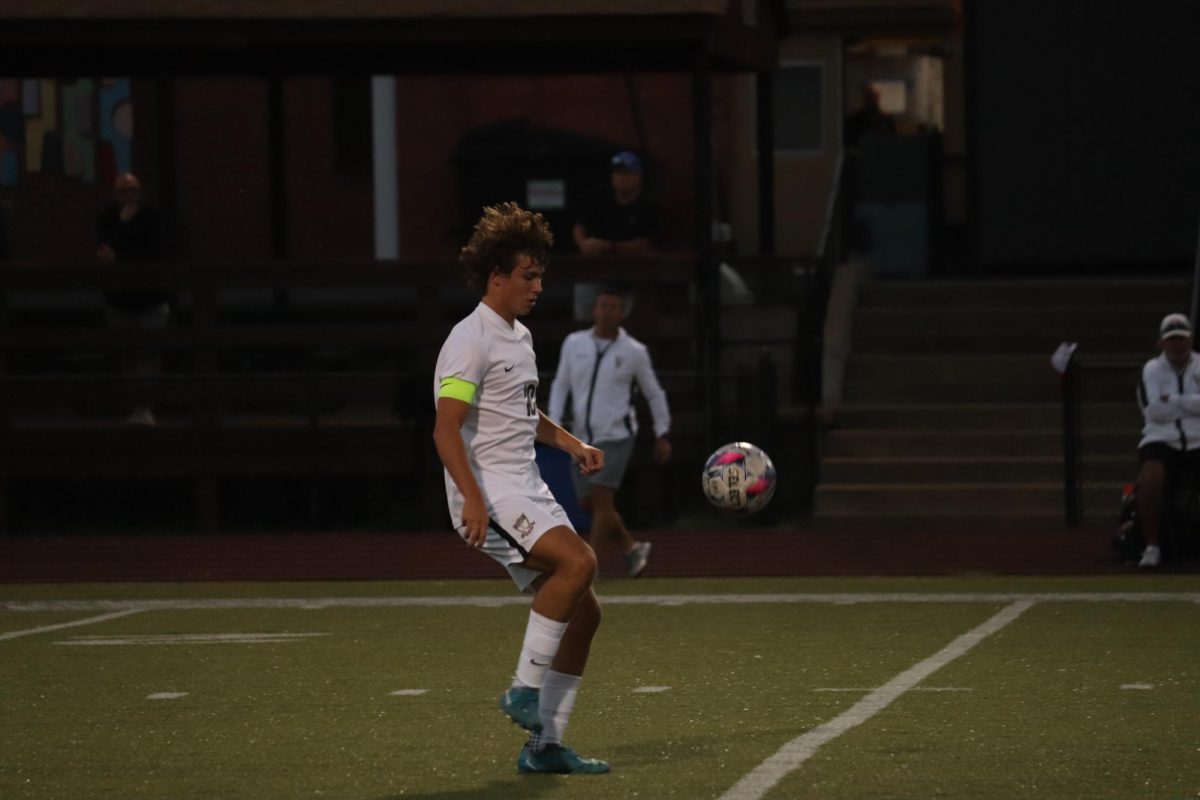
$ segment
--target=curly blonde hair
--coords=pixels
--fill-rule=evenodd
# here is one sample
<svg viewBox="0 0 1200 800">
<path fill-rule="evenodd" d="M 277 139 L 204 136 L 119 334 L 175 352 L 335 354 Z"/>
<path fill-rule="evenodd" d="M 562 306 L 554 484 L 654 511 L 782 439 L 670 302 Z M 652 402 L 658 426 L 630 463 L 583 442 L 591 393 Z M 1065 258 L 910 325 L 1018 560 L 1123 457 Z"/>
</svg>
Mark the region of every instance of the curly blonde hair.
<svg viewBox="0 0 1200 800">
<path fill-rule="evenodd" d="M 470 239 L 460 252 L 459 261 L 465 269 L 467 284 L 473 288 L 486 289 L 488 276 L 494 269 L 507 274 L 513 271 L 521 254 L 526 254 L 539 265 L 546 265 L 553 238 L 549 225 L 541 214 L 522 209 L 516 202 L 506 202 L 497 206 L 485 207 L 481 218 L 474 228 Z"/>
</svg>

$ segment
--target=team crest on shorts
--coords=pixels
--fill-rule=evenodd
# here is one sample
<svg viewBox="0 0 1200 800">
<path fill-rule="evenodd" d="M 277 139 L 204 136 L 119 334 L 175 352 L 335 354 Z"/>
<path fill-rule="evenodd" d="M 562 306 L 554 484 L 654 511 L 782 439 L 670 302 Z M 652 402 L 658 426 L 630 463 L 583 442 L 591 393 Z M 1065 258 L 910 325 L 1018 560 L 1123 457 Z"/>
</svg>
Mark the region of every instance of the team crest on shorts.
<svg viewBox="0 0 1200 800">
<path fill-rule="evenodd" d="M 526 537 L 532 533 L 535 525 L 535 523 L 522 513 L 513 523 L 515 530 L 519 533 L 522 538 Z"/>
</svg>

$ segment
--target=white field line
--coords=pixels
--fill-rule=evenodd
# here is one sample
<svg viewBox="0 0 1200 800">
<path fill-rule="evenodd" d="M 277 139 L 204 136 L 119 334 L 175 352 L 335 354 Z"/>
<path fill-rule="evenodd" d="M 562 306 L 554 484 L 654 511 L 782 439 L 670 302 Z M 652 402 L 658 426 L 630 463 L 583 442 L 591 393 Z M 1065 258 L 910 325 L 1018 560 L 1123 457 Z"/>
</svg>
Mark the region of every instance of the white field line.
<svg viewBox="0 0 1200 800">
<path fill-rule="evenodd" d="M 861 693 L 863 694 L 874 691 L 878 688 L 852 687 L 821 687 L 811 690 L 815 693 Z M 928 687 L 916 686 L 911 691 L 926 692 L 970 692 L 974 690 L 966 687 Z"/>
<path fill-rule="evenodd" d="M 0 633 L 0 641 L 8 640 L 26 636 L 86 625 L 94 624 L 143 612 L 148 609 L 138 608 L 127 608 L 122 610 L 116 611 L 98 616 L 30 629 Z"/>
<path fill-rule="evenodd" d="M 53 645 L 72 646 L 154 645 L 236 644 L 257 644 L 294 642 L 316 637 L 328 636 L 330 633 L 225 633 L 223 634 L 147 634 L 120 636 L 76 636 L 66 640 L 52 642 Z"/>
<path fill-rule="evenodd" d="M 967 652 L 984 639 L 1008 625 L 1034 604 L 1027 599 L 1010 604 L 981 625 L 958 637 L 941 650 L 906 670 L 869 694 L 845 712 L 792 740 L 740 779 L 720 800 L 756 800 L 762 797 L 789 773 L 798 768 L 824 744 L 868 720 L 930 675 Z"/>
<path fill-rule="evenodd" d="M 1200 604 L 1200 592 L 1120 592 L 1098 593 L 1048 592 L 1044 593 L 800 593 L 778 594 L 636 595 L 600 596 L 603 605 L 653 605 L 657 606 L 771 604 L 830 604 L 843 605 L 885 603 L 949 603 L 1086 602 L 1102 603 L 1115 602 L 1187 602 Z M 493 596 L 271 598 L 115 599 L 21 601 L 17 600 L 0 601 L 0 610 L 37 612 L 52 611 L 282 609 L 317 610 L 331 608 L 451 607 L 459 606 L 478 607 L 528 606 L 529 596 L 513 594 Z"/>
</svg>

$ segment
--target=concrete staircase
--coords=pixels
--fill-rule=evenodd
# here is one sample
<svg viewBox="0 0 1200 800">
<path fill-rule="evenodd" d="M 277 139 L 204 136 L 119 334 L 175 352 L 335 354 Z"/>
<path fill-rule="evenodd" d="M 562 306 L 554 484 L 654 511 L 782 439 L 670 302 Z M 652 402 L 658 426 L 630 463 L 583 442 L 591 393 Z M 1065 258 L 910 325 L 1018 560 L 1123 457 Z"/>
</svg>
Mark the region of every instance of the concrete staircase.
<svg viewBox="0 0 1200 800">
<path fill-rule="evenodd" d="M 1048 358 L 1061 341 L 1078 341 L 1081 356 L 1122 355 L 1140 362 L 1154 353 L 1157 325 L 1164 313 L 1188 310 L 1189 286 L 1185 280 L 1074 280 L 878 283 L 863 286 L 853 318 L 852 352 L 846 367 L 843 406 L 834 411 L 832 427 L 824 438 L 820 478 L 815 497 L 815 516 L 818 524 L 861 527 L 917 526 L 970 528 L 1059 527 L 1064 523 L 1061 383 Z M 1136 476 L 1136 445 L 1142 420 L 1134 402 L 1136 369 L 1088 373 L 1084 409 L 1082 508 L 1087 522 L 1102 525 L 1115 520 L 1121 484 Z"/>
</svg>

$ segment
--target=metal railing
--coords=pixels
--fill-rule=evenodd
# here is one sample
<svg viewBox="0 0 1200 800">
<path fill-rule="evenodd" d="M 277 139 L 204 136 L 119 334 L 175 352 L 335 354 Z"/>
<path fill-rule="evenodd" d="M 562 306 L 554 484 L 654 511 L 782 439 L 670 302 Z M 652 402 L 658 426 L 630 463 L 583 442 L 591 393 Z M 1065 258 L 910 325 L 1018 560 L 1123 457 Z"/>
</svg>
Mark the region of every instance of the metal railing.
<svg viewBox="0 0 1200 800">
<path fill-rule="evenodd" d="M 388 494 L 398 496 L 406 485 L 411 504 L 400 530 L 440 528 L 445 514 L 439 463 L 432 447 L 433 408 L 432 383 L 421 373 L 199 373 L 156 375 L 0 375 L 0 446 L 7 456 L 0 464 L 0 532 L 15 531 L 9 514 L 15 503 L 24 508 L 36 500 L 16 496 L 29 482 L 118 481 L 124 484 L 170 480 L 193 499 L 175 511 L 177 525 L 204 531 L 221 530 L 232 524 L 221 489 L 252 481 L 284 477 L 304 487 L 299 508 L 308 528 L 319 528 L 322 486 L 352 477 L 402 479 Z M 630 469 L 635 502 L 631 522 L 670 523 L 670 511 L 693 513 L 706 507 L 698 488 L 700 468 L 710 449 L 703 412 L 684 406 L 676 410 L 672 439 L 677 455 L 665 476 L 650 466 L 643 447 Z M 753 369 L 709 373 L 693 370 L 665 370 L 658 374 L 668 391 L 682 397 L 709 378 L 719 389 L 716 417 L 721 435 L 735 430 L 759 438 L 772 438 L 776 419 L 774 365 L 768 358 Z M 120 423 L 131 399 L 149 390 L 161 405 L 157 429 L 139 429 Z M 49 415 L 45 406 L 53 400 L 60 408 Z"/>
<path fill-rule="evenodd" d="M 0 438 L 19 434 L 22 449 L 49 446 L 55 435 L 19 425 L 21 414 L 38 408 L 41 400 L 79 393 L 94 405 L 106 396 L 110 409 L 148 386 L 174 405 L 171 433 L 154 441 L 153 459 L 173 460 L 176 476 L 204 459 L 187 450 L 205 442 L 202 432 L 221 428 L 230 419 L 229 410 L 258 396 L 260 409 L 290 413 L 290 445 L 299 453 L 303 436 L 328 427 L 323 409 L 368 393 L 375 409 L 395 409 L 394 418 L 412 422 L 415 443 L 428 439 L 420 429 L 432 415 L 432 403 L 422 379 L 450 325 L 459 318 L 462 304 L 478 302 L 459 289 L 458 270 L 450 263 L 416 265 L 361 263 L 347 265 L 307 264 L 140 265 L 129 269 L 103 270 L 91 265 L 13 265 L 0 272 Z M 766 356 L 744 369 L 719 372 L 672 368 L 658 360 L 660 378 L 679 387 L 673 410 L 679 418 L 707 416 L 683 444 L 701 456 L 722 437 L 774 440 L 778 423 L 776 364 Z M 651 345 L 683 353 L 694 309 L 676 299 L 694 277 L 689 256 L 610 261 L 563 259 L 564 281 L 613 273 L 639 290 L 638 311 L 648 330 L 637 334 Z M 177 322 L 162 330 L 115 329 L 105 326 L 98 309 L 103 291 L 163 290 L 183 299 Z M 116 353 L 151 349 L 165 354 L 164 372 L 156 377 L 114 374 Z M 351 294 L 361 303 L 372 286 L 389 293 L 368 297 L 369 316 L 343 312 L 324 302 L 302 306 L 324 287 Z M 575 327 L 569 316 L 539 318 L 541 341 L 551 343 Z M 272 296 L 248 312 L 223 305 L 235 293 L 248 291 Z M 125 462 L 145 472 L 139 443 L 149 438 L 134 434 L 123 441 Z M 4 516 L 4 482 L 21 477 L 20 459 L 9 459 L 0 481 L 0 516 Z M 89 425 L 85 415 L 59 420 L 58 441 Z M 69 294 L 84 304 L 59 311 L 49 306 Z M 280 367 L 260 354 L 297 354 Z M 328 350 L 364 356 L 326 358 Z M 815 286 L 823 275 L 814 271 L 804 279 Z M 50 305 L 28 302 L 33 295 L 50 299 Z M 339 452 L 350 457 L 348 432 Z M 86 472 L 87 462 L 63 463 Z M 804 328 L 804 342 L 820 328 Z M 94 429 L 80 434 L 100 442 Z M 274 469 L 264 452 L 264 470 Z M 129 412 L 109 415 L 115 423 Z M 63 360 L 81 352 L 87 359 Z M 237 460 L 228 451 L 224 463 Z M 710 398 L 703 389 L 716 386 Z"/>
<path fill-rule="evenodd" d="M 1136 453 L 1142 422 L 1135 400 L 1135 389 L 1143 362 L 1127 356 L 1075 356 L 1070 359 L 1062 376 L 1062 452 L 1063 510 L 1066 523 L 1072 526 L 1080 524 L 1086 517 L 1106 514 L 1108 509 L 1095 507 L 1097 496 L 1093 490 L 1103 491 L 1107 485 L 1132 481 L 1136 478 L 1137 462 Z M 1113 492 L 1111 509 L 1114 520 L 1119 506 L 1119 493 Z"/>
<path fill-rule="evenodd" d="M 808 457 L 807 481 L 804 489 L 807 507 L 811 508 L 816 487 L 820 477 L 819 434 L 816 413 L 822 402 L 823 382 L 824 329 L 834 271 L 843 259 L 843 229 L 844 223 L 843 182 L 845 155 L 844 151 L 838 154 L 827 199 L 824 222 L 809 275 L 807 303 L 797 329 L 803 332 L 808 351 L 803 354 L 804 364 L 797 363 L 796 377 L 803 376 L 803 393 L 806 418 L 806 450 Z"/>
</svg>

